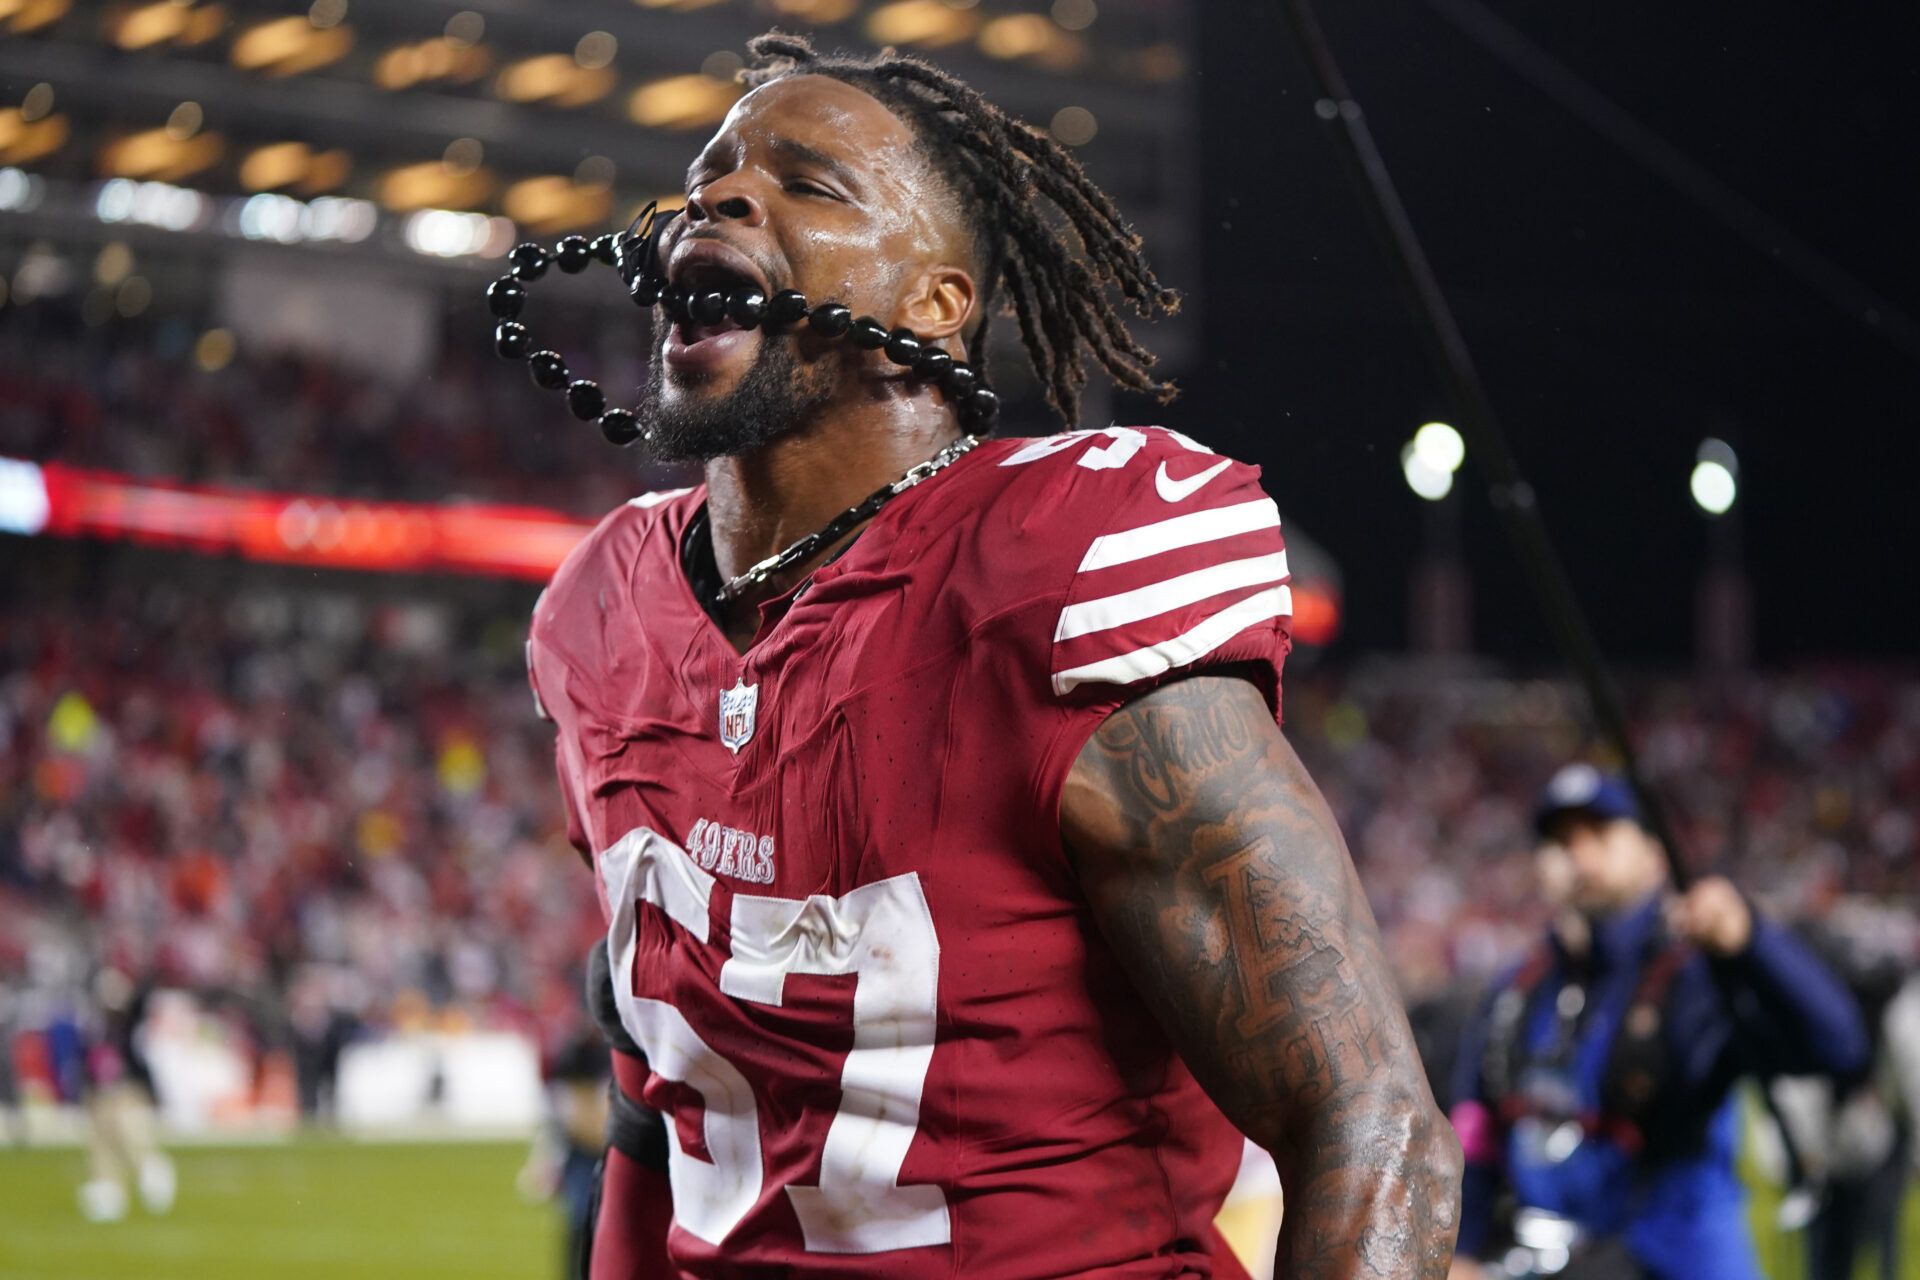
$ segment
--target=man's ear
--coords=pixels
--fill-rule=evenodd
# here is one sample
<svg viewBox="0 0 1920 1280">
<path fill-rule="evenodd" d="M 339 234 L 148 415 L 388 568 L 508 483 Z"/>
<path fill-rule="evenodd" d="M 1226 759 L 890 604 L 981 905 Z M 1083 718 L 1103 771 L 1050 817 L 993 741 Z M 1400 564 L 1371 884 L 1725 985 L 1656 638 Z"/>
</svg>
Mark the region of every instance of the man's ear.
<svg viewBox="0 0 1920 1280">
<path fill-rule="evenodd" d="M 959 334 L 972 322 L 978 301 L 976 286 L 971 276 L 961 268 L 949 265 L 937 265 L 926 270 L 903 302 L 896 320 L 924 340 L 937 341 Z"/>
</svg>

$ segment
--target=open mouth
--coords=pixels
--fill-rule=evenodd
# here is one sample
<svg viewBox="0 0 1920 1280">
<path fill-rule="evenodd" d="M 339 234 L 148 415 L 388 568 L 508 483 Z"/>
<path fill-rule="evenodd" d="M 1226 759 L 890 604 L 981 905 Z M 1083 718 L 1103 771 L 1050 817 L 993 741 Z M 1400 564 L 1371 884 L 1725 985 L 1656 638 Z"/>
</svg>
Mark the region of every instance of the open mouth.
<svg viewBox="0 0 1920 1280">
<path fill-rule="evenodd" d="M 670 288 L 685 295 L 684 306 L 673 306 L 674 320 L 665 342 L 665 355 L 670 362 L 685 367 L 716 364 L 747 343 L 752 324 L 743 323 L 739 310 L 745 299 L 756 297 L 762 305 L 768 295 L 765 283 L 749 261 L 736 251 L 712 241 L 691 241 L 676 251 L 669 273 Z"/>
</svg>

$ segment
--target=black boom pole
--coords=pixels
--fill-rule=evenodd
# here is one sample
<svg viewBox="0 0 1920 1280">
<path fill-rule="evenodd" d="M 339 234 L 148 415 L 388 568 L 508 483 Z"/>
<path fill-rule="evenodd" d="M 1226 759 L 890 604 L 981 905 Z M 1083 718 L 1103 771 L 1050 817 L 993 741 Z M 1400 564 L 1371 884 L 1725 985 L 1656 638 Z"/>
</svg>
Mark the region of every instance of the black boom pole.
<svg viewBox="0 0 1920 1280">
<path fill-rule="evenodd" d="M 1435 357 L 1458 405 L 1462 433 L 1487 480 L 1490 500 L 1560 648 L 1584 685 L 1597 727 L 1619 758 L 1648 826 L 1664 850 L 1675 886 L 1684 890 L 1692 879 L 1663 804 L 1641 774 L 1617 692 L 1581 605 L 1541 515 L 1535 492 L 1521 474 L 1456 320 L 1357 103 L 1328 44 L 1310 0 L 1287 0 L 1288 13 L 1320 88 L 1315 114 L 1329 126 L 1364 205 L 1411 291 Z"/>
</svg>

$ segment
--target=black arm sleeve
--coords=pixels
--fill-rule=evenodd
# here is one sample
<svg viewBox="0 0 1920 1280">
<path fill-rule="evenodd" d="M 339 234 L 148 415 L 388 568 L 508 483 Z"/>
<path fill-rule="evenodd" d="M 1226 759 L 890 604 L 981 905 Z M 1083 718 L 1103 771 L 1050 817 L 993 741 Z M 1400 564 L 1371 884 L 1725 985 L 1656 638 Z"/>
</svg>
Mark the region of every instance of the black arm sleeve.
<svg viewBox="0 0 1920 1280">
<path fill-rule="evenodd" d="M 646 1168 L 664 1172 L 668 1166 L 668 1145 L 664 1118 L 621 1088 L 618 1071 L 609 1086 L 608 1144 Z M 613 1052 L 640 1062 L 644 1056 L 621 1022 L 614 996 L 607 942 L 603 939 L 596 943 L 588 958 L 586 986 L 587 1006 Z"/>
</svg>

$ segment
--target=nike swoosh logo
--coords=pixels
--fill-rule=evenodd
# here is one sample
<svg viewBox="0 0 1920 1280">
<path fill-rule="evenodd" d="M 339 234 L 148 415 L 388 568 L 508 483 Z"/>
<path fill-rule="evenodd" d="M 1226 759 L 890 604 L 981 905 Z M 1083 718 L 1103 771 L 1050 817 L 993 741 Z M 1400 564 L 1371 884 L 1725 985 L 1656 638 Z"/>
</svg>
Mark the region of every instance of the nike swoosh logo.
<svg viewBox="0 0 1920 1280">
<path fill-rule="evenodd" d="M 1169 503 L 1178 503 L 1191 496 L 1231 465 L 1231 459 L 1223 459 L 1215 465 L 1197 474 L 1182 480 L 1174 480 L 1169 476 L 1164 460 L 1160 465 L 1155 475 L 1155 486 L 1159 497 Z"/>
</svg>

